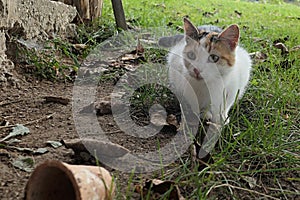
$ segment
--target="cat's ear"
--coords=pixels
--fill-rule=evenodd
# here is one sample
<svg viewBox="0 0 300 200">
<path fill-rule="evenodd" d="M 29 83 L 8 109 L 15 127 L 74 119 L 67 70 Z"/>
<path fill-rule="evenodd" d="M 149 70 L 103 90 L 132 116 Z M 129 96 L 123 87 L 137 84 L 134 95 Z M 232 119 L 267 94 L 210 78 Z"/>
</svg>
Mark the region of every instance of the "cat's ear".
<svg viewBox="0 0 300 200">
<path fill-rule="evenodd" d="M 198 38 L 198 29 L 186 18 L 183 19 L 184 23 L 184 27 L 185 35 L 187 36 L 186 39 L 188 43 L 189 39 L 197 40 Z"/>
<path fill-rule="evenodd" d="M 233 51 L 237 47 L 239 39 L 240 33 L 238 25 L 234 25 L 236 24 L 230 26 L 220 33 L 219 36 L 220 41 L 224 42 L 226 46 L 227 44 L 229 48 L 229 49 Z"/>
</svg>

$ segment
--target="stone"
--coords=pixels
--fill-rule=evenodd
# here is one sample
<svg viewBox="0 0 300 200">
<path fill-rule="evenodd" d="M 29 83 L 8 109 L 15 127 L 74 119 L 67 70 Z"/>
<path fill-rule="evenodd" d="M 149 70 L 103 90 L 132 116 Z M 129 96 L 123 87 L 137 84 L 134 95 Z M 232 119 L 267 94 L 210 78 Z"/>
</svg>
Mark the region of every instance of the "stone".
<svg viewBox="0 0 300 200">
<path fill-rule="evenodd" d="M 37 38 L 42 39 L 46 39 L 53 36 L 62 35 L 66 34 L 66 31 L 69 31 L 70 22 L 74 19 L 77 13 L 76 8 L 65 4 L 61 2 L 56 2 L 48 0 L 0 0 L 0 28 L 7 30 L 10 36 L 21 37 L 26 40 L 27 39 Z"/>
<path fill-rule="evenodd" d="M 75 30 L 75 25 L 71 23 L 76 16 L 77 12 L 75 7 L 58 2 L 47 0 L 0 0 L 0 73 L 0 86 L 6 85 L 9 80 L 13 81 L 14 80 L 12 72 L 14 68 L 13 62 L 7 58 L 7 52 L 14 52 L 9 54 L 13 61 L 16 57 L 16 53 L 15 49 L 10 49 L 10 47 L 16 47 L 16 44 L 11 44 L 20 39 L 34 41 L 44 41 L 50 38 L 57 37 L 74 37 L 76 33 Z"/>
</svg>

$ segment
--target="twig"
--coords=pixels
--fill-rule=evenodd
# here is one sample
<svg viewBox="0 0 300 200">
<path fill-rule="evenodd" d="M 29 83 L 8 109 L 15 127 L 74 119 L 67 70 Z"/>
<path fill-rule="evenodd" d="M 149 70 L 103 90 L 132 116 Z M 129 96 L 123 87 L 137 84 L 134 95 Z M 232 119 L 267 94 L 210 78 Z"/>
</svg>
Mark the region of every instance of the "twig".
<svg viewBox="0 0 300 200">
<path fill-rule="evenodd" d="M 207 192 L 207 196 L 211 190 L 211 189 L 215 188 L 224 187 L 229 187 L 235 189 L 242 190 L 250 193 L 254 193 L 258 195 L 259 195 L 275 200 L 281 200 L 278 198 L 276 198 L 262 193 L 252 190 L 245 188 L 240 187 L 228 184 L 223 184 L 215 186 L 214 186 Z"/>
<path fill-rule="evenodd" d="M 44 98 L 42 97 L 38 96 L 34 98 L 30 97 L 25 97 L 21 99 L 13 100 L 5 102 L 5 101 L 0 102 L 0 107 L 2 107 L 16 103 L 18 103 L 24 101 L 36 101 L 37 99 Z"/>
<path fill-rule="evenodd" d="M 0 107 L 3 107 L 11 104 L 18 103 L 24 100 L 22 99 L 20 99 L 18 100 L 6 102 L 0 102 Z"/>
<path fill-rule="evenodd" d="M 70 99 L 64 97 L 52 96 L 46 96 L 42 98 L 46 99 L 44 100 L 47 102 L 59 103 L 63 105 L 67 105 L 70 101 Z"/>
<path fill-rule="evenodd" d="M 42 120 L 51 118 L 52 116 L 56 114 L 57 113 L 53 113 L 51 114 L 38 119 L 31 121 L 27 122 L 23 124 L 24 126 L 39 122 L 39 121 L 43 121 Z M 6 126 L 0 126 L 0 129 L 9 128 L 15 127 L 17 125 L 10 125 Z"/>
<path fill-rule="evenodd" d="M 109 134 L 118 133 L 122 133 L 124 131 L 120 130 L 115 130 L 117 131 L 104 131 L 105 134 Z"/>
</svg>

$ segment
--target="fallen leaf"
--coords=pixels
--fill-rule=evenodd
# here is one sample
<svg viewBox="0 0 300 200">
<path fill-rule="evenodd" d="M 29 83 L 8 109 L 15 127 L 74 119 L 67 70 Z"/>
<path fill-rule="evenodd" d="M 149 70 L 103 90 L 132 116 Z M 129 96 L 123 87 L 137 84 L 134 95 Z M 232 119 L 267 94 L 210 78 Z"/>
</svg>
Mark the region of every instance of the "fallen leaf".
<svg viewBox="0 0 300 200">
<path fill-rule="evenodd" d="M 22 152 L 36 154 L 43 154 L 47 152 L 48 152 L 47 148 L 39 148 L 35 150 L 36 149 L 30 148 L 26 148 L 26 147 L 24 148 L 20 147 L 8 146 L 7 148 L 15 150 Z"/>
<path fill-rule="evenodd" d="M 144 52 L 144 48 L 141 43 L 139 39 L 138 42 L 136 49 L 136 53 L 139 54 L 145 53 Z"/>
<path fill-rule="evenodd" d="M 61 141 L 63 145 L 67 148 L 71 148 L 77 156 L 86 155 L 87 154 L 91 156 L 95 156 L 94 155 L 90 155 L 90 153 L 86 147 L 90 148 L 88 149 L 90 150 L 94 150 L 94 152 L 97 152 L 97 160 L 98 158 L 101 163 L 101 159 L 105 159 L 108 158 L 110 159 L 122 157 L 131 152 L 127 149 L 117 144 L 109 142 L 100 141 L 96 139 L 89 139 L 85 138 L 87 139 L 79 139 L 63 140 Z"/>
<path fill-rule="evenodd" d="M 290 51 L 296 51 L 300 50 L 300 45 L 299 45 L 292 47 Z"/>
<path fill-rule="evenodd" d="M 34 166 L 34 159 L 33 161 L 32 157 L 26 157 L 20 156 L 12 162 L 12 165 L 17 168 L 27 172 L 31 172 L 33 170 Z"/>
<path fill-rule="evenodd" d="M 242 13 L 236 10 L 234 11 L 238 18 L 240 18 L 242 15 Z"/>
<path fill-rule="evenodd" d="M 264 52 L 256 51 L 258 52 L 249 53 L 249 56 L 253 59 L 257 61 L 263 62 L 268 58 L 267 54 L 263 53 Z"/>
<path fill-rule="evenodd" d="M 8 147 L 11 148 L 21 152 L 30 153 L 32 153 L 34 150 L 32 148 L 28 148 L 14 147 L 10 147 L 12 146 Z"/>
<path fill-rule="evenodd" d="M 257 179 L 253 177 L 247 176 L 242 176 L 241 178 L 249 184 L 250 189 L 252 189 L 257 186 Z"/>
<path fill-rule="evenodd" d="M 176 130 L 179 130 L 180 126 L 180 125 L 175 115 L 171 114 L 169 116 L 168 114 L 166 121 L 168 124 L 176 127 Z"/>
<path fill-rule="evenodd" d="M 290 118 L 288 114 L 285 114 L 284 117 L 284 119 L 288 120 Z"/>
<path fill-rule="evenodd" d="M 13 137 L 26 135 L 27 134 L 30 132 L 29 129 L 21 124 L 16 124 L 15 128 L 14 126 L 12 132 L 8 133 L 10 134 L 8 135 L 2 139 L 1 138 L 0 142 L 2 142 Z"/>
<path fill-rule="evenodd" d="M 284 55 L 289 53 L 289 52 L 288 48 L 282 43 L 281 42 L 274 44 L 274 48 L 275 46 L 276 48 L 281 50 L 281 55 Z"/>
<path fill-rule="evenodd" d="M 73 44 L 74 49 L 78 50 L 76 51 L 83 50 L 84 50 L 89 46 L 85 44 Z"/>
<path fill-rule="evenodd" d="M 264 41 L 264 39 L 256 37 L 253 37 L 253 42 L 255 42 L 255 43 Z"/>
<path fill-rule="evenodd" d="M 38 149 L 33 151 L 34 154 L 44 154 L 48 152 L 48 149 L 46 148 L 38 148 Z"/>
<path fill-rule="evenodd" d="M 6 144 L 10 145 L 16 143 L 20 143 L 21 141 L 21 140 L 14 138 L 12 139 L 11 139 L 5 142 Z"/>
<path fill-rule="evenodd" d="M 168 199 L 173 200 L 185 200 L 185 198 L 181 195 L 179 187 L 172 181 L 163 181 L 158 179 L 155 179 L 151 180 L 146 180 L 144 186 L 138 185 L 135 188 L 135 192 L 139 193 L 141 195 L 141 199 L 146 199 L 149 194 L 149 191 L 151 194 L 151 199 L 153 200 L 160 199 L 168 197 Z"/>
<path fill-rule="evenodd" d="M 51 146 L 56 149 L 57 148 L 61 147 L 63 144 L 61 142 L 55 141 L 46 141 L 46 145 L 47 144 Z"/>
</svg>

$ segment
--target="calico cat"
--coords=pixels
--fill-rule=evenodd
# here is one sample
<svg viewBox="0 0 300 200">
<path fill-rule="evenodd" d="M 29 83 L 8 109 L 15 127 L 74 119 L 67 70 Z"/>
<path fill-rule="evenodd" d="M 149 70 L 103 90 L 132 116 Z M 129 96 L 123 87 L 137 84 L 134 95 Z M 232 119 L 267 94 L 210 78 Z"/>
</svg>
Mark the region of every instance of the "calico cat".
<svg viewBox="0 0 300 200">
<path fill-rule="evenodd" d="M 228 113 L 237 98 L 242 97 L 249 81 L 251 68 L 251 60 L 247 52 L 243 48 L 238 45 L 240 34 L 238 25 L 232 25 L 223 30 L 215 26 L 201 26 L 197 28 L 186 18 L 184 18 L 184 35 L 177 35 L 169 37 L 164 37 L 159 40 L 159 45 L 166 47 L 171 47 L 169 54 L 168 53 L 169 80 L 171 84 L 175 89 L 177 95 L 183 96 L 191 107 L 194 112 L 199 112 L 200 118 L 204 118 L 215 123 L 229 123 Z"/>
</svg>

